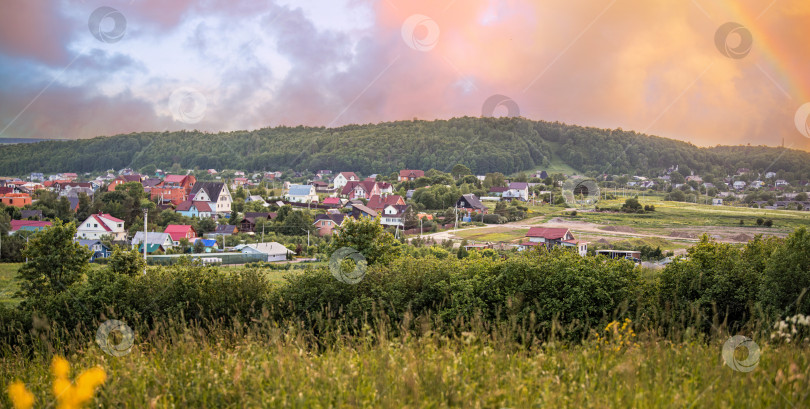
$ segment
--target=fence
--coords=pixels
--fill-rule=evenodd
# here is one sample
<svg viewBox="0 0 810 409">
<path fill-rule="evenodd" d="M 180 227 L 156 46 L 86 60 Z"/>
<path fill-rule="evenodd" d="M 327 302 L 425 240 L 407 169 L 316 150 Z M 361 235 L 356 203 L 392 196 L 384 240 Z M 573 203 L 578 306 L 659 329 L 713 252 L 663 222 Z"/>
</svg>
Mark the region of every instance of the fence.
<svg viewBox="0 0 810 409">
<path fill-rule="evenodd" d="M 165 255 L 157 255 L 147 256 L 147 264 L 152 265 L 171 265 L 177 263 L 181 257 L 189 257 L 193 260 L 198 260 L 203 263 L 206 262 L 202 259 L 213 258 L 221 259 L 221 264 L 244 264 L 254 262 L 267 261 L 267 254 L 233 253 L 201 253 L 199 254 Z"/>
</svg>

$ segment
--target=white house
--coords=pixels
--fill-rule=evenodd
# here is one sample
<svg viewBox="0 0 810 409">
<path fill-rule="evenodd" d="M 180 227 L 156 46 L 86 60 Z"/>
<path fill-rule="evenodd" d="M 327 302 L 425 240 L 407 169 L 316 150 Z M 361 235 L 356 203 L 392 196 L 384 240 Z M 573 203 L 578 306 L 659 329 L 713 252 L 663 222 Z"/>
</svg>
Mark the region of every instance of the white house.
<svg viewBox="0 0 810 409">
<path fill-rule="evenodd" d="M 290 185 L 288 193 L 284 196 L 288 201 L 298 203 L 305 203 L 318 202 L 318 197 L 314 185 Z"/>
<path fill-rule="evenodd" d="M 353 172 L 341 172 L 333 179 L 333 185 L 335 189 L 340 189 L 344 186 L 350 181 L 360 181 L 359 177 Z"/>
<path fill-rule="evenodd" d="M 404 229 L 404 220 L 403 222 L 404 215 L 409 205 L 388 205 L 385 206 L 381 215 L 381 219 L 380 224 L 387 226 L 397 226 Z"/>
<path fill-rule="evenodd" d="M 777 174 L 774 172 L 770 171 L 765 173 L 765 177 L 766 179 L 770 179 L 775 178 Z"/>
<path fill-rule="evenodd" d="M 154 245 L 159 245 L 166 249 L 171 248 L 174 244 L 170 234 L 161 232 L 148 232 L 146 240 L 149 246 Z M 144 232 L 139 230 L 135 235 L 131 241 L 132 248 L 137 249 L 140 245 L 143 240 Z"/>
<path fill-rule="evenodd" d="M 124 221 L 107 214 L 98 213 L 90 215 L 87 220 L 81 223 L 77 229 L 76 237 L 82 239 L 99 239 L 103 236 L 110 236 L 115 240 L 126 240 L 126 232 L 124 228 Z"/>
<path fill-rule="evenodd" d="M 228 188 L 225 183 L 219 182 L 196 182 L 193 187 L 190 194 L 190 200 L 194 202 L 208 202 L 210 209 L 211 215 L 223 215 L 231 213 L 232 198 Z"/>
<path fill-rule="evenodd" d="M 276 242 L 269 242 L 267 243 L 259 243 L 246 245 L 240 249 L 241 253 L 246 254 L 263 254 L 267 256 L 267 262 L 278 261 L 283 261 L 287 259 L 287 255 L 294 253 L 281 244 Z"/>
<path fill-rule="evenodd" d="M 733 184 L 733 188 L 739 190 L 741 190 L 745 188 L 746 186 L 746 182 L 742 181 L 735 181 Z"/>
<path fill-rule="evenodd" d="M 751 183 L 750 187 L 756 189 L 762 188 L 764 186 L 764 182 L 757 180 L 752 182 Z"/>
<path fill-rule="evenodd" d="M 775 181 L 774 185 L 777 187 L 781 187 L 788 186 L 789 184 L 786 180 L 780 179 L 779 179 Z"/>
<path fill-rule="evenodd" d="M 265 207 L 269 207 L 270 205 L 259 195 L 250 195 L 245 199 L 245 203 L 255 202 L 259 202 L 260 203 Z"/>
<path fill-rule="evenodd" d="M 513 182 L 508 185 L 508 190 L 503 193 L 502 196 L 504 198 L 516 198 L 524 201 L 528 200 L 528 183 L 524 182 Z"/>
</svg>

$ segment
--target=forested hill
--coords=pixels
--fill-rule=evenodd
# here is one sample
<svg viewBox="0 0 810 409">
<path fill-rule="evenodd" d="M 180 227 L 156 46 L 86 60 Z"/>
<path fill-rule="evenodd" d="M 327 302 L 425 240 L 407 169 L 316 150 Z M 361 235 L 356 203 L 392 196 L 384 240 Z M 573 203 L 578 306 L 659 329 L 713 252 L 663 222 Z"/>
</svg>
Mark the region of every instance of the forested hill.
<svg viewBox="0 0 810 409">
<path fill-rule="evenodd" d="M 516 118 L 481 118 L 465 117 L 437 121 L 402 121 L 335 128 L 313 127 L 282 127 L 211 134 L 195 131 L 152 133 L 148 132 L 72 141 L 46 142 L 0 146 L 0 176 L 25 175 L 30 172 L 87 172 L 128 167 L 139 169 L 150 164 L 167 170 L 175 164 L 182 168 L 261 170 L 310 169 L 354 170 L 365 174 L 376 173 L 387 174 L 404 168 L 449 170 L 455 164 L 462 163 L 478 174 L 497 171 L 506 174 L 548 166 L 551 161 L 563 162 L 583 172 L 620 174 L 625 173 L 652 175 L 674 164 L 699 172 L 735 170 L 739 168 L 782 170 L 810 175 L 810 153 L 763 147 L 731 147 L 699 148 L 688 143 L 621 130 L 607 130 Z"/>
</svg>

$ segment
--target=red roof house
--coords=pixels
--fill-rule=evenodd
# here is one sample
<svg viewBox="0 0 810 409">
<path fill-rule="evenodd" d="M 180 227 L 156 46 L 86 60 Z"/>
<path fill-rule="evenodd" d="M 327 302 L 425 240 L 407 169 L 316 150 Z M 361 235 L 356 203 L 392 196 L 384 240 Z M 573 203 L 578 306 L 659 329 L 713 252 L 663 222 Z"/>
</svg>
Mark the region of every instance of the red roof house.
<svg viewBox="0 0 810 409">
<path fill-rule="evenodd" d="M 191 240 L 197 237 L 197 233 L 191 225 L 177 225 L 169 224 L 163 232 L 169 234 L 175 243 L 175 245 L 179 245 L 179 241 L 184 238 Z"/>
</svg>

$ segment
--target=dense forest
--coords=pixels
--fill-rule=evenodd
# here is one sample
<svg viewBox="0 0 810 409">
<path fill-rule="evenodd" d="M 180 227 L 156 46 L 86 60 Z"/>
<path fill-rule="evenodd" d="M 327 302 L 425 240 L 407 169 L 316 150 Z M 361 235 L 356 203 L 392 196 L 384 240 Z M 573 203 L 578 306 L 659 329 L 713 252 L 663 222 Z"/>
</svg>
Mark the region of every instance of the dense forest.
<svg viewBox="0 0 810 409">
<path fill-rule="evenodd" d="M 727 174 L 742 168 L 791 172 L 804 178 L 810 175 L 810 153 L 782 148 L 739 146 L 701 148 L 688 143 L 626 131 L 591 128 L 519 118 L 482 118 L 464 117 L 447 120 L 425 121 L 420 120 L 345 126 L 337 128 L 311 127 L 281 127 L 211 134 L 198 131 L 147 132 L 71 141 L 54 141 L 0 146 L 0 174 L 21 176 L 33 172 L 93 172 L 130 167 L 137 169 L 150 165 L 160 168 L 223 168 L 253 171 L 294 169 L 299 170 L 333 169 L 386 174 L 406 168 L 449 171 L 449 167 L 461 162 L 477 174 L 499 172 L 510 174 L 563 162 L 582 172 L 657 176 L 663 170 L 675 164 L 698 173 Z"/>
</svg>

